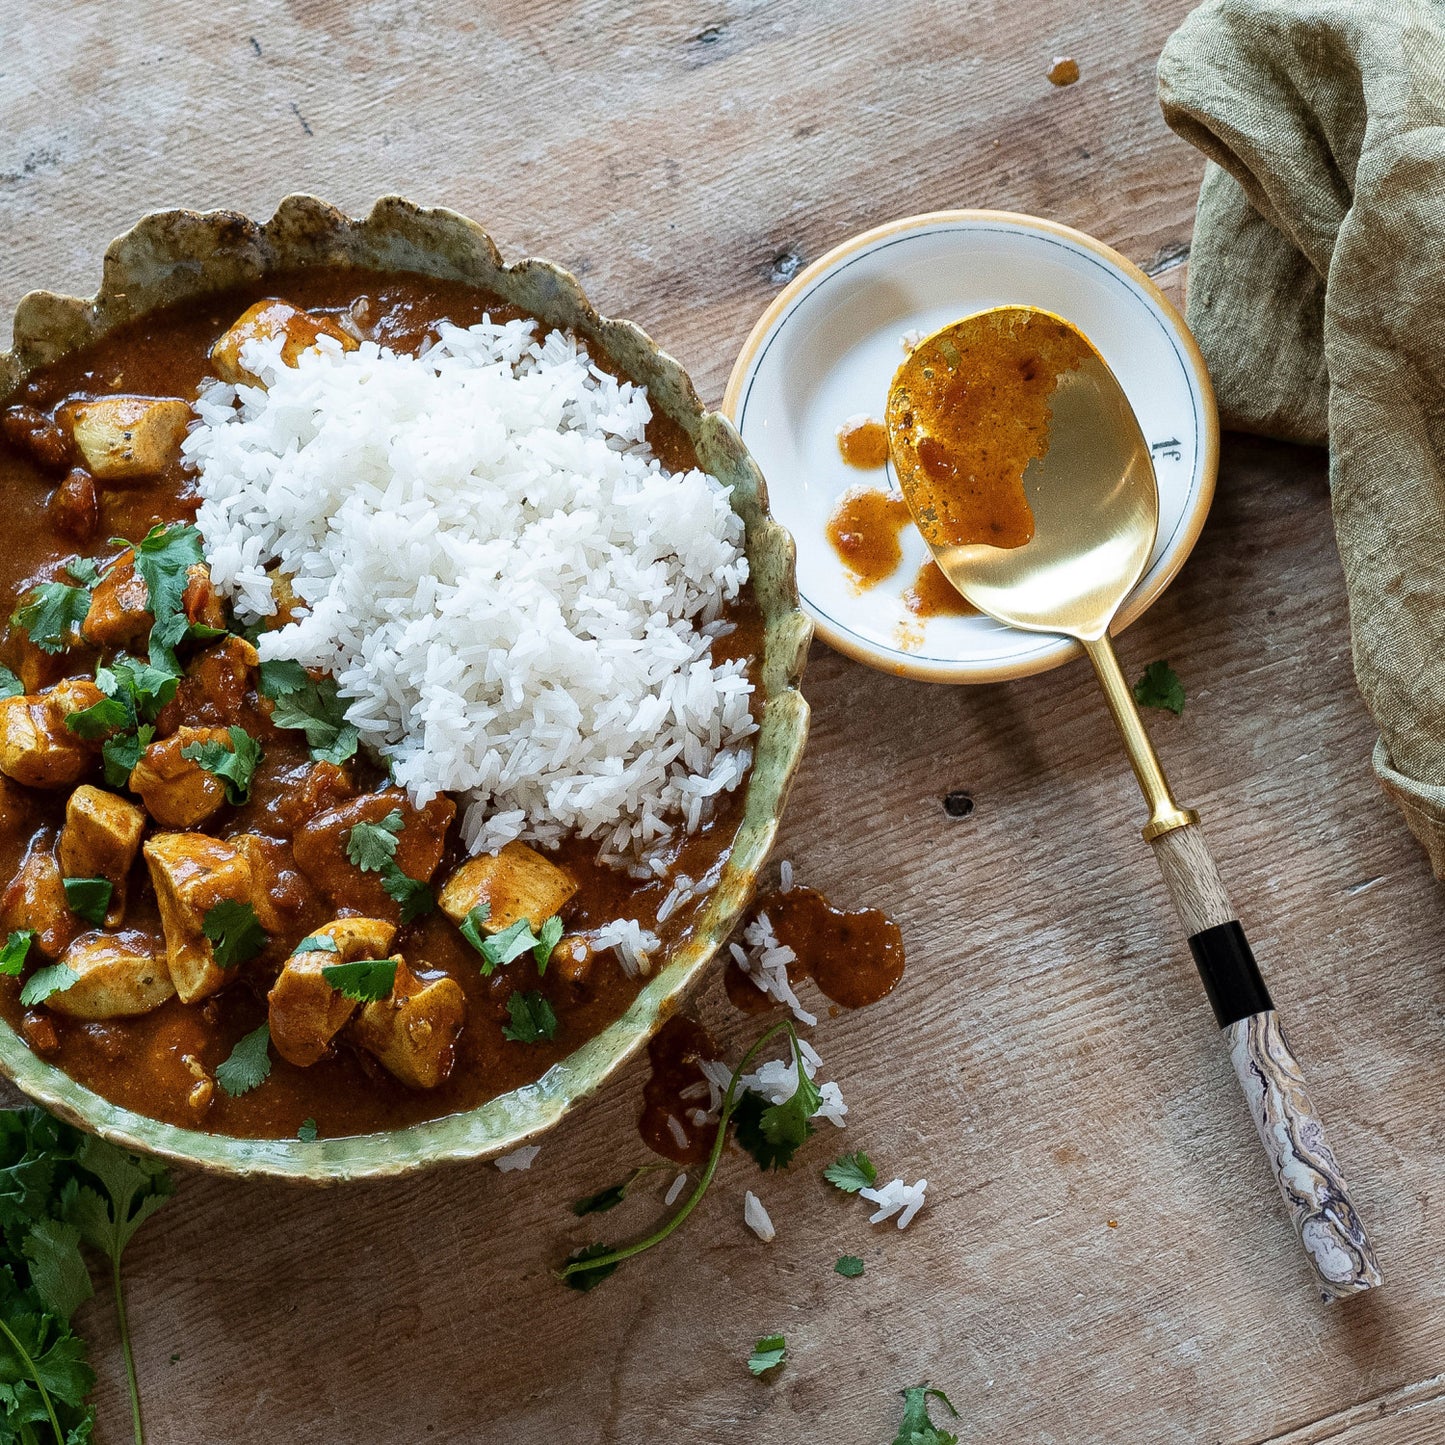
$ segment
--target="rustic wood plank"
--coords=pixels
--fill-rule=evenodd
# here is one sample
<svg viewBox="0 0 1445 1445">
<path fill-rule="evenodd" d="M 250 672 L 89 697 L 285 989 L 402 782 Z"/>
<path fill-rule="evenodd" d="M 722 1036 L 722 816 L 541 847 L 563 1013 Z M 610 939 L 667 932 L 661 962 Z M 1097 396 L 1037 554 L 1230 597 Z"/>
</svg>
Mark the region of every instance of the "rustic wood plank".
<svg viewBox="0 0 1445 1445">
<path fill-rule="evenodd" d="M 822 1022 L 815 1041 L 851 1104 L 848 1132 L 816 1140 L 791 1174 L 763 1177 L 737 1157 L 686 1234 L 585 1297 L 558 1288 L 547 1269 L 594 1233 L 565 1207 L 636 1160 L 637 1068 L 551 1136 L 529 1175 L 474 1168 L 314 1194 L 186 1176 L 180 1197 L 127 1262 L 152 1442 L 640 1440 L 873 1442 L 890 1439 L 899 1388 L 927 1379 L 950 1390 L 978 1439 L 1418 1442 L 1426 1407 L 1376 1408 L 1436 1374 L 1445 1340 L 1445 1268 L 1431 1242 L 1445 1187 L 1439 1162 L 1441 895 L 1367 766 L 1372 729 L 1355 692 L 1321 456 L 1240 440 L 1227 445 L 1216 512 L 1180 581 L 1121 641 L 1127 669 L 1168 656 L 1190 690 L 1186 715 L 1154 726 L 1182 799 L 1199 807 L 1382 1255 L 1387 1289 L 1335 1310 L 1318 1306 L 1143 843 L 1132 781 L 1082 665 L 1007 687 L 946 690 L 879 676 L 818 648 L 807 681 L 815 728 L 781 843 L 806 880 L 901 918 L 912 958 L 903 986 L 879 1008 Z M 186 203 L 266 213 L 287 190 L 310 189 L 355 210 L 389 189 L 458 207 L 491 227 L 509 254 L 542 253 L 577 268 L 604 309 L 635 317 L 685 361 L 714 400 L 747 329 L 788 273 L 861 227 L 913 211 L 972 204 L 1039 212 L 1080 226 L 1166 274 L 1186 249 L 1200 163 L 1157 119 L 1153 60 L 1187 0 L 1031 4 L 700 3 L 264 4 L 199 23 L 190 7 L 62 0 L 17 11 L 0 58 L 1 313 L 29 286 L 91 290 L 104 243 L 152 206 Z M 838 1146 L 866 1147 L 886 1170 L 931 1179 L 930 1206 L 907 1234 L 879 1227 L 817 1176 Z M 106 1441 L 124 1437 L 119 1364 L 108 1314 L 90 1305 Z M 742 1363 L 756 1335 L 785 1330 L 791 1360 L 773 1384 L 752 1381 Z M 651 1220 L 667 1178 L 600 1222 L 615 1238 Z M 743 1229 L 741 1192 L 757 1188 L 780 1227 L 770 1248 Z M 750 1032 L 711 988 L 700 1007 L 735 1046 Z M 1080 60 L 1081 83 L 1055 91 L 1043 72 L 1064 53 Z M 977 801 L 968 819 L 946 817 L 941 796 L 964 787 Z M 844 1251 L 867 1259 L 859 1281 L 831 1272 Z"/>
</svg>

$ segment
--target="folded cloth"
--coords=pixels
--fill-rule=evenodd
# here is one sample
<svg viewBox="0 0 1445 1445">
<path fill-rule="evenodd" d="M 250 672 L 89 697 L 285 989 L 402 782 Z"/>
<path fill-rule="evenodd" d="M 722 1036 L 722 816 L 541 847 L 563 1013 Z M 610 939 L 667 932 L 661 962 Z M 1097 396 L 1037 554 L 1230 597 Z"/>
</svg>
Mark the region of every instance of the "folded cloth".
<svg viewBox="0 0 1445 1445">
<path fill-rule="evenodd" d="M 1348 591 L 1356 678 L 1381 734 L 1372 759 L 1378 775 L 1445 878 L 1445 4 L 1440 0 L 1210 0 L 1192 13 L 1165 46 L 1158 69 L 1166 121 L 1208 157 L 1190 260 L 1188 319 L 1209 364 L 1225 425 L 1301 442 L 1329 444 L 1333 517 Z"/>
</svg>

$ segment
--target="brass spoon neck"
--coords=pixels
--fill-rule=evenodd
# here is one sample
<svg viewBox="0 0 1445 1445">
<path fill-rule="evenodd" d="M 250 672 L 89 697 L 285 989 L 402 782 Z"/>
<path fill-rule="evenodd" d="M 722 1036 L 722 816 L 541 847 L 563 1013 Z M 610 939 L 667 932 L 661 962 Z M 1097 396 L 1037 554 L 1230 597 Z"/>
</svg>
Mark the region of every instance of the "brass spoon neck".
<svg viewBox="0 0 1445 1445">
<path fill-rule="evenodd" d="M 1081 639 L 1094 668 L 1138 783 L 1150 810 L 1150 816 L 1142 831 L 1145 840 L 1150 841 L 1174 829 L 1198 823 L 1198 814 L 1191 809 L 1183 808 L 1177 803 L 1149 738 L 1109 637 L 1105 635 L 1096 639 Z"/>
</svg>

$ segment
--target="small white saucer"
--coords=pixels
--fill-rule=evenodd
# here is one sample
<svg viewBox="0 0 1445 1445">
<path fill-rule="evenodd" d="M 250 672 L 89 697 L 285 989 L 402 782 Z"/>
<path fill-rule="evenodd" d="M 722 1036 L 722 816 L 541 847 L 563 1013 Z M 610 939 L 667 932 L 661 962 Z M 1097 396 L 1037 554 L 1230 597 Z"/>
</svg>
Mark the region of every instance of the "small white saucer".
<svg viewBox="0 0 1445 1445">
<path fill-rule="evenodd" d="M 905 333 L 925 334 L 981 309 L 1006 304 L 1035 305 L 1064 317 L 1084 331 L 1118 377 L 1151 445 L 1160 490 L 1160 525 L 1148 570 L 1120 611 L 1116 632 L 1140 615 L 1176 575 L 1200 533 L 1213 494 L 1218 454 L 1218 426 L 1213 393 L 1202 358 L 1182 319 L 1151 281 L 1127 259 L 1082 233 L 1035 217 L 971 209 L 910 217 L 870 230 L 840 245 L 803 271 L 777 298 L 753 329 L 733 369 L 723 405 L 768 481 L 771 512 L 796 538 L 801 599 L 825 641 L 852 657 L 892 673 L 938 682 L 988 682 L 1040 672 L 1077 655 L 1076 643 L 1021 632 L 977 616 L 919 618 L 905 608 L 902 596 L 928 555 L 922 539 L 910 525 L 903 534 L 903 563 L 887 581 L 860 592 L 827 539 L 826 524 L 839 496 L 851 486 L 893 486 L 888 470 L 864 472 L 843 463 L 835 438 L 838 425 L 861 412 L 882 419 L 888 385 L 904 357 Z"/>
</svg>

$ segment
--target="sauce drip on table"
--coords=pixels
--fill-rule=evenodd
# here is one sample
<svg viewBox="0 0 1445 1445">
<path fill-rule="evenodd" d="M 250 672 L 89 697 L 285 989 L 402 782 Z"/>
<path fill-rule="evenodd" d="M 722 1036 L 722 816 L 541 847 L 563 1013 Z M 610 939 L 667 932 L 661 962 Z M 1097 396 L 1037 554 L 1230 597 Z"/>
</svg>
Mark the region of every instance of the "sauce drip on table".
<svg viewBox="0 0 1445 1445">
<path fill-rule="evenodd" d="M 1076 60 L 1071 57 L 1055 57 L 1047 74 L 1048 81 L 1056 87 L 1065 87 L 1076 83 L 1080 77 L 1080 69 Z"/>
<path fill-rule="evenodd" d="M 828 521 L 827 534 L 836 552 L 850 572 L 859 590 L 875 585 L 892 574 L 902 561 L 900 534 L 911 519 L 907 504 L 901 496 L 879 489 L 853 489 L 841 497 Z"/>
<path fill-rule="evenodd" d="M 852 417 L 841 425 L 837 432 L 839 450 L 844 462 L 853 467 L 866 470 L 882 468 L 888 460 L 888 433 L 883 423 L 869 416 Z"/>
<path fill-rule="evenodd" d="M 723 1050 L 699 1022 L 678 1014 L 667 1021 L 648 1044 L 651 1074 L 643 1088 L 643 1108 L 637 1125 L 643 1141 L 656 1153 L 685 1166 L 704 1161 L 713 1147 L 718 1126 L 715 1117 L 700 1125 L 693 1120 L 694 1111 L 706 1113 L 711 1093 L 699 1061 L 722 1057 Z"/>
<path fill-rule="evenodd" d="M 919 345 L 906 365 L 910 376 L 890 394 L 888 412 L 895 462 L 918 507 L 925 536 L 937 546 L 983 544 L 1008 549 L 1026 545 L 1034 534 L 1034 518 L 1022 484 L 1030 463 L 1046 454 L 1049 445 L 1050 401 L 1061 376 L 1094 354 L 1087 341 L 1074 329 L 1048 313 L 1006 311 L 974 319 L 965 334 L 945 331 Z"/>
</svg>

